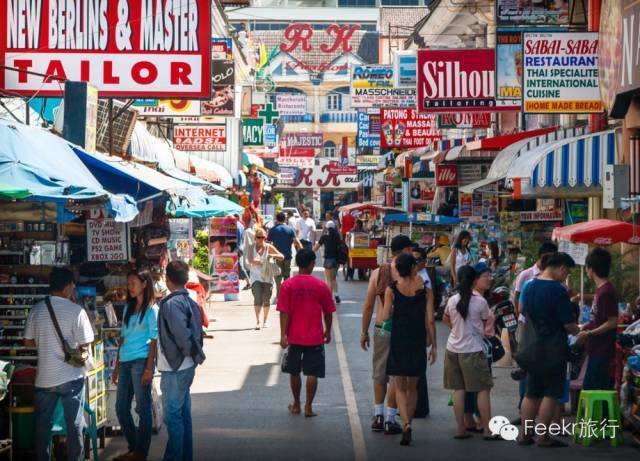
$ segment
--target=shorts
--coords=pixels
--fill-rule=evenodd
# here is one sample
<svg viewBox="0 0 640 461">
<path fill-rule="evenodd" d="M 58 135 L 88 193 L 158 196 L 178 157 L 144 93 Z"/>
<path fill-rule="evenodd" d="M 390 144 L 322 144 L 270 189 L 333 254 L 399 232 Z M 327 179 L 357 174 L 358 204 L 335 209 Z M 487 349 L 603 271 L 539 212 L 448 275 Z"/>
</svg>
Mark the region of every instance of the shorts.
<svg viewBox="0 0 640 461">
<path fill-rule="evenodd" d="M 591 356 L 593 355 L 588 355 L 587 361 L 588 359 L 587 368 L 584 376 L 583 387 L 584 390 L 614 390 L 614 383 L 610 373 L 610 365 L 613 359 Z"/>
<path fill-rule="evenodd" d="M 269 306 L 272 293 L 272 284 L 258 281 L 256 281 L 251 285 L 252 292 L 254 299 L 254 306 Z"/>
<path fill-rule="evenodd" d="M 376 326 L 374 329 L 373 340 L 373 380 L 375 384 L 387 384 L 389 381 L 389 377 L 387 374 L 387 362 L 389 357 L 391 333 Z"/>
<path fill-rule="evenodd" d="M 486 390 L 490 390 L 493 386 L 493 381 L 488 361 L 485 353 L 482 351 L 470 353 L 455 353 L 447 350 L 445 355 L 444 368 L 444 388 L 451 390 L 464 390 L 468 392 L 478 392 Z"/>
<path fill-rule="evenodd" d="M 301 371 L 307 376 L 312 376 L 320 378 L 325 378 L 325 354 L 324 345 L 314 346 L 305 346 L 290 344 L 286 353 L 286 357 L 283 361 L 282 368 L 282 372 L 294 375 L 299 375 Z"/>
<path fill-rule="evenodd" d="M 281 273 L 278 277 L 282 279 L 283 281 L 289 279 L 291 274 L 291 259 L 285 259 L 283 260 L 277 260 L 276 263 L 279 268 L 280 268 L 281 272 Z"/>
<path fill-rule="evenodd" d="M 537 400 L 546 397 L 550 397 L 562 401 L 565 395 L 566 379 L 567 375 L 566 370 L 566 363 L 563 367 L 558 367 L 557 371 L 553 371 L 543 374 L 537 374 L 528 372 L 527 377 L 527 382 L 526 397 Z"/>
<path fill-rule="evenodd" d="M 323 267 L 326 269 L 337 269 L 338 265 L 337 258 L 324 258 Z"/>
</svg>

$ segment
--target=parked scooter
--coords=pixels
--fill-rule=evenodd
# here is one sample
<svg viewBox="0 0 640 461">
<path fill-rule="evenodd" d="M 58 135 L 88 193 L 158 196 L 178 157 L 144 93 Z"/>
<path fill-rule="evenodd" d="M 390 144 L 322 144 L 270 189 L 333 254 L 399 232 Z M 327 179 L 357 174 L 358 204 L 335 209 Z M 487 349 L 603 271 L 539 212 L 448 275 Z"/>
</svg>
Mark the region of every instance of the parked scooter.
<svg viewBox="0 0 640 461">
<path fill-rule="evenodd" d="M 489 301 L 491 310 L 495 316 L 496 330 L 496 334 L 500 337 L 505 329 L 508 330 L 510 347 L 512 354 L 516 354 L 517 346 L 516 338 L 517 320 L 515 313 L 515 307 L 513 303 L 509 298 L 509 288 L 502 286 L 495 289 L 492 293 Z"/>
</svg>

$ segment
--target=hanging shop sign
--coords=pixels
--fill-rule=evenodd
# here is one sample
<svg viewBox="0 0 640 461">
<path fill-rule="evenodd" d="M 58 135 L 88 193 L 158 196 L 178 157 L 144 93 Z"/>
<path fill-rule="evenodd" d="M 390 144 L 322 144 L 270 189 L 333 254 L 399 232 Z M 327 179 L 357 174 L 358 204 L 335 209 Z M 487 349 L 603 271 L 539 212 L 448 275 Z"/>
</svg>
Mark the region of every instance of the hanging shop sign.
<svg viewBox="0 0 640 461">
<path fill-rule="evenodd" d="M 304 149 L 308 150 L 309 149 L 321 148 L 323 145 L 323 133 L 313 133 L 297 132 L 295 133 L 287 133 L 283 135 L 283 139 L 284 147 L 288 153 L 291 150 Z"/>
<path fill-rule="evenodd" d="M 283 156 L 281 150 L 281 155 L 277 157 L 276 161 L 280 167 L 286 166 L 290 167 L 307 168 L 313 168 L 315 164 L 315 159 L 313 154 L 313 150 L 311 150 L 311 156 Z"/>
<path fill-rule="evenodd" d="M 553 221 L 563 221 L 563 215 L 561 211 L 529 211 L 525 212 L 520 212 L 520 222 L 530 222 Z"/>
<path fill-rule="evenodd" d="M 423 112 L 480 112 L 518 109 L 519 107 L 507 101 L 497 101 L 495 95 L 495 49 L 457 49 L 455 50 L 418 50 L 417 54 L 418 64 L 418 111 Z"/>
<path fill-rule="evenodd" d="M 307 99 L 306 95 L 300 94 L 294 94 L 280 93 L 276 95 L 276 107 L 280 115 L 284 115 L 299 116 L 307 114 Z"/>
<path fill-rule="evenodd" d="M 131 106 L 144 116 L 180 117 L 189 116 L 200 116 L 200 101 L 188 100 L 177 100 L 167 99 L 163 100 L 151 99 L 136 99 Z"/>
<path fill-rule="evenodd" d="M 417 84 L 417 58 L 415 50 L 409 50 L 407 51 L 403 50 L 394 52 L 394 60 L 393 69 L 395 78 L 394 81 L 394 86 L 402 88 L 416 88 Z"/>
<path fill-rule="evenodd" d="M 214 86 L 234 85 L 235 78 L 234 69 L 234 60 L 213 60 L 212 82 Z"/>
<path fill-rule="evenodd" d="M 598 113 L 603 111 L 603 105 L 600 96 L 598 76 L 598 32 L 557 32 L 553 33 L 524 33 L 524 111 L 528 113 Z"/>
<path fill-rule="evenodd" d="M 576 243 L 562 240 L 558 242 L 558 250 L 571 256 L 576 264 L 584 266 L 586 262 L 586 258 L 589 252 L 589 245 L 585 243 Z"/>
<path fill-rule="evenodd" d="M 496 96 L 497 100 L 516 100 L 520 101 L 522 97 L 522 33 L 519 31 L 498 31 L 496 34 L 496 83 L 497 87 Z"/>
<path fill-rule="evenodd" d="M 201 115 L 206 116 L 234 116 L 234 85 L 214 85 L 212 88 L 212 99 L 208 101 L 201 101 Z"/>
<path fill-rule="evenodd" d="M 99 219 L 86 219 L 87 249 L 87 261 L 92 262 L 109 262 L 124 261 L 128 260 L 128 235 L 126 223 L 117 222 L 113 219 L 109 218 L 101 218 Z"/>
<path fill-rule="evenodd" d="M 243 143 L 246 146 L 260 146 L 264 145 L 264 118 L 243 118 L 242 121 Z"/>
<path fill-rule="evenodd" d="M 394 72 L 392 66 L 370 66 L 354 65 L 351 70 L 351 84 L 350 88 L 351 102 L 351 106 L 355 108 L 408 107 L 415 107 L 416 101 L 416 92 L 415 88 L 394 88 Z"/>
<path fill-rule="evenodd" d="M 357 167 L 377 167 L 381 164 L 383 156 L 379 155 L 356 155 L 355 160 Z"/>
<path fill-rule="evenodd" d="M 190 125 L 188 126 L 174 126 L 173 135 L 174 149 L 181 151 L 226 151 L 226 125 Z"/>
<path fill-rule="evenodd" d="M 501 26 L 510 25 L 542 25 L 546 26 L 569 25 L 569 0 L 538 1 L 506 0 L 496 0 L 496 12 L 497 24 Z"/>
<path fill-rule="evenodd" d="M 491 125 L 491 113 L 476 113 L 462 112 L 460 113 L 438 114 L 438 128 L 443 129 L 482 128 L 489 128 Z"/>
<path fill-rule="evenodd" d="M 62 97 L 65 80 L 86 81 L 97 87 L 101 97 L 140 97 L 202 99 L 211 96 L 211 55 L 210 50 L 211 0 L 193 0 L 188 2 L 123 0 L 30 0 L 5 0 L 0 3 L 0 62 L 5 66 L 0 73 L 0 91 L 28 96 Z"/>
<path fill-rule="evenodd" d="M 214 36 L 211 40 L 211 54 L 213 60 L 233 60 L 233 42 L 232 38 L 228 37 L 219 38 Z"/>
<path fill-rule="evenodd" d="M 442 139 L 442 134 L 437 126 L 438 114 L 419 114 L 417 110 L 412 108 L 395 108 L 391 109 L 383 108 L 380 111 L 381 128 L 380 131 L 381 147 L 386 148 L 392 148 L 429 147 L 436 141 Z"/>
<path fill-rule="evenodd" d="M 356 144 L 359 149 L 363 148 L 376 149 L 380 149 L 380 115 L 378 110 L 377 113 L 370 113 L 366 110 L 362 110 L 358 110 Z"/>
<path fill-rule="evenodd" d="M 287 187 L 314 189 L 318 188 L 337 189 L 355 189 L 359 181 L 357 173 L 357 169 L 355 165 L 342 165 L 340 162 L 324 158 L 318 160 L 319 164 L 312 167 L 299 168 L 299 172 L 295 175 L 295 181 Z"/>
<path fill-rule="evenodd" d="M 436 187 L 458 187 L 458 176 L 457 165 L 453 164 L 436 164 L 436 170 L 435 177 Z"/>
<path fill-rule="evenodd" d="M 277 126 L 273 124 L 266 124 L 264 130 L 264 141 L 265 147 L 272 149 L 277 146 Z"/>
</svg>

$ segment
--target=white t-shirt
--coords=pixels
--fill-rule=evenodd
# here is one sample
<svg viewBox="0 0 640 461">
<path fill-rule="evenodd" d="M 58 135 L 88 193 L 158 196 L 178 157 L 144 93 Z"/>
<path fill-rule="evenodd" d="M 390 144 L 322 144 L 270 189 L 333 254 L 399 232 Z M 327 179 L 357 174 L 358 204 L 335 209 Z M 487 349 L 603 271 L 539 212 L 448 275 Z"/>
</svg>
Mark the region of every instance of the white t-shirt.
<svg viewBox="0 0 640 461">
<path fill-rule="evenodd" d="M 166 359 L 162 350 L 161 346 L 160 341 L 158 341 L 157 354 L 157 367 L 158 371 L 163 372 L 169 372 L 173 371 Z M 191 357 L 185 357 L 181 365 L 177 371 L 181 371 L 196 366 Z"/>
<path fill-rule="evenodd" d="M 432 283 L 425 267 L 418 272 L 418 275 L 422 278 L 425 288 L 430 289 L 432 289 Z"/>
<path fill-rule="evenodd" d="M 470 300 L 467 318 L 463 319 L 456 307 L 460 299 L 460 294 L 457 294 L 450 298 L 445 309 L 445 313 L 451 319 L 452 327 L 447 342 L 447 350 L 456 353 L 470 353 L 483 351 L 484 325 L 484 321 L 488 320 L 491 314 L 488 303 L 485 298 L 474 292 Z"/>
<path fill-rule="evenodd" d="M 298 238 L 304 240 L 311 241 L 312 231 L 315 231 L 316 226 L 314 219 L 310 218 L 300 218 L 297 223 L 297 228 Z"/>
<path fill-rule="evenodd" d="M 64 351 L 45 302 L 41 301 L 34 306 L 29 314 L 24 332 L 24 339 L 35 340 L 38 351 L 38 365 L 35 386 L 41 388 L 50 388 L 85 377 L 86 369 L 72 366 L 64 362 Z M 91 344 L 94 340 L 94 333 L 86 311 L 80 306 L 65 298 L 52 296 L 51 303 L 63 336 L 71 348 L 76 348 L 82 344 Z"/>
<path fill-rule="evenodd" d="M 294 229 L 295 231 L 297 228 L 297 224 L 300 218 L 298 218 L 294 216 L 293 216 L 288 219 L 288 225 Z"/>
</svg>

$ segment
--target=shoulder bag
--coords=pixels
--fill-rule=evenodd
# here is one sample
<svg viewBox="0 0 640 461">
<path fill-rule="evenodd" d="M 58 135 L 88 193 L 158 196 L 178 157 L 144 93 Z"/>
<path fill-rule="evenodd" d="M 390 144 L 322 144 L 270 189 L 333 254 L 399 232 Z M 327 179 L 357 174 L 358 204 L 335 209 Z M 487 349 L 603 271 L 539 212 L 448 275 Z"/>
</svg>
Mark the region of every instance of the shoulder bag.
<svg viewBox="0 0 640 461">
<path fill-rule="evenodd" d="M 76 368 L 85 368 L 89 363 L 89 351 L 81 348 L 71 348 L 68 342 L 64 338 L 63 336 L 55 314 L 51 304 L 50 298 L 48 295 L 44 300 L 53 323 L 57 336 L 61 343 L 64 353 L 64 362 Z"/>
<path fill-rule="evenodd" d="M 525 312 L 525 327 L 522 344 L 514 358 L 521 368 L 529 372 L 537 374 L 546 374 L 565 367 L 568 360 L 569 350 L 566 334 L 561 328 L 552 329 L 543 323 L 538 323 L 529 315 Z"/>
</svg>

